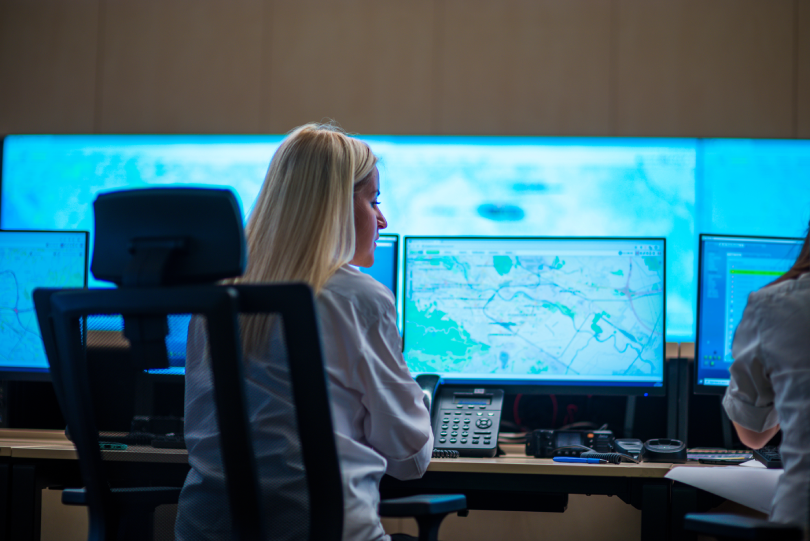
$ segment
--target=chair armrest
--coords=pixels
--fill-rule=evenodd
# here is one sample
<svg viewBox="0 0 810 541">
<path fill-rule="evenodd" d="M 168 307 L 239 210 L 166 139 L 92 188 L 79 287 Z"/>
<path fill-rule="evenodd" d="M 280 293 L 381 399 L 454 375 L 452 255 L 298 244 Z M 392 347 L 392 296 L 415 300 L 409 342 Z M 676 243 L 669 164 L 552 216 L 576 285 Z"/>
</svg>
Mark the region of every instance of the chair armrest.
<svg viewBox="0 0 810 541">
<path fill-rule="evenodd" d="M 380 506 L 380 515 L 384 517 L 416 517 L 420 516 L 444 514 L 459 511 L 466 509 L 466 495 L 419 495 L 381 501 Z"/>
<path fill-rule="evenodd" d="M 87 505 L 86 492 L 86 488 L 65 488 L 62 493 L 62 502 L 64 505 L 85 506 Z"/>
<path fill-rule="evenodd" d="M 136 487 L 132 488 L 116 488 L 111 490 L 111 496 L 122 508 L 131 506 L 152 508 L 166 504 L 174 504 L 178 502 L 182 488 L 178 487 Z M 75 488 L 71 489 L 64 489 L 62 493 L 62 503 L 65 505 L 86 506 L 87 502 L 86 488 Z"/>
<path fill-rule="evenodd" d="M 776 523 L 761 519 L 737 515 L 727 514 L 702 513 L 698 514 L 687 514 L 684 518 L 684 529 L 706 535 L 720 537 L 726 539 L 757 540 L 790 541 L 803 539 L 803 530 L 802 526 Z"/>
</svg>

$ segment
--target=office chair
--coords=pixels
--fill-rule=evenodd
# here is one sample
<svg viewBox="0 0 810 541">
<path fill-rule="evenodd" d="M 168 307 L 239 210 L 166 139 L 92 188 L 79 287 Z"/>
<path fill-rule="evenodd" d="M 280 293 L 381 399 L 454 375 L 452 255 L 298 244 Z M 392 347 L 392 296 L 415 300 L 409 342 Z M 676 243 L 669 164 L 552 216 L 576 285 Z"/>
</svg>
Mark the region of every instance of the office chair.
<svg viewBox="0 0 810 541">
<path fill-rule="evenodd" d="M 63 502 L 89 506 L 90 539 L 149 539 L 152 513 L 157 505 L 177 501 L 179 487 L 141 487 L 111 488 L 105 476 L 91 396 L 83 338 L 87 336 L 86 314 L 122 314 L 134 364 L 140 369 L 166 367 L 165 318 L 168 313 L 196 314 L 206 318 L 223 468 L 233 527 L 238 540 L 263 539 L 262 510 L 243 383 L 238 314 L 274 313 L 282 320 L 289 362 L 290 387 L 296 405 L 296 418 L 309 497 L 309 539 L 341 539 L 343 516 L 342 484 L 334 438 L 323 436 L 333 432 L 312 291 L 303 284 L 228 287 L 211 285 L 214 281 L 239 275 L 245 267 L 245 243 L 239 207 L 228 190 L 176 189 L 152 189 L 104 194 L 95 201 L 96 237 L 92 268 L 95 277 L 119 284 L 117 290 L 36 290 L 35 303 L 57 395 L 78 452 L 85 489 L 64 491 Z M 440 520 L 448 513 L 466 508 L 464 496 L 427 496 L 382 503 L 381 512 L 395 516 L 417 516 L 421 539 L 435 539 Z"/>
<path fill-rule="evenodd" d="M 215 280 L 241 274 L 246 261 L 241 215 L 233 194 L 225 190 L 142 190 L 130 202 L 123 193 L 101 195 L 96 202 L 96 238 L 92 269 L 96 277 L 116 283 L 119 289 L 85 290 L 38 289 L 33 296 L 58 401 L 77 449 L 84 488 L 64 490 L 63 503 L 89 507 L 89 539 L 151 539 L 154 508 L 161 504 L 178 502 L 181 487 L 113 486 L 103 459 L 116 451 L 101 452 L 95 410 L 109 405 L 94 404 L 86 355 L 87 316 L 122 315 L 132 364 L 136 370 L 166 367 L 166 313 L 201 313 L 218 329 L 212 336 L 213 370 L 216 374 L 219 413 L 233 420 L 223 424 L 223 459 L 228 475 L 229 491 L 249 496 L 258 494 L 255 479 L 251 474 L 253 457 L 240 388 L 237 305 L 232 291 L 211 285 Z M 248 504 L 234 511 L 234 517 L 248 516 L 238 524 L 248 531 L 255 526 L 258 512 Z"/>
</svg>

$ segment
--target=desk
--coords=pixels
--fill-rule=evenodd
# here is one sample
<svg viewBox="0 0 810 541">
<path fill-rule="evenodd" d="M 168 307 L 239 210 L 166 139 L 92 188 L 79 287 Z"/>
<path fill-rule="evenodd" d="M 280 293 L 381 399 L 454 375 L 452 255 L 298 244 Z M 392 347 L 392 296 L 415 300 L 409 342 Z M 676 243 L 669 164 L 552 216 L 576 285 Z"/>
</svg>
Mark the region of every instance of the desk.
<svg viewBox="0 0 810 541">
<path fill-rule="evenodd" d="M 610 465 L 562 464 L 548 460 L 523 456 L 522 446 L 504 446 L 508 454 L 498 458 L 433 459 L 424 478 L 410 481 L 398 481 L 389 477 L 384 478 L 381 487 L 383 498 L 423 493 L 466 493 L 469 509 L 562 512 L 567 506 L 569 494 L 612 495 L 641 510 L 641 531 L 643 540 L 690 539 L 680 528 L 680 521 L 686 512 L 703 511 L 719 503 L 717 499 L 701 504 L 701 491 L 663 478 L 673 465 L 668 464 Z M 8 526 L 0 534 L 0 539 L 39 540 L 42 488 L 82 485 L 74 447 L 60 431 L 25 431 L 0 429 L 0 523 Z M 112 476 L 123 484 L 181 486 L 188 471 L 187 454 L 184 450 L 131 446 L 125 451 L 109 451 L 104 453 Z"/>
<path fill-rule="evenodd" d="M 83 486 L 75 448 L 62 431 L 18 430 L 0 429 L 0 526 L 0 540 L 38 540 L 40 536 L 42 490 L 49 487 L 78 487 Z M 143 485 L 182 486 L 189 468 L 186 450 L 156 449 L 146 446 L 131 446 L 125 451 L 105 451 L 104 456 L 111 478 L 122 485 Z"/>
<path fill-rule="evenodd" d="M 616 496 L 642 512 L 641 536 L 643 540 L 657 540 L 690 538 L 682 532 L 680 523 L 684 514 L 699 509 L 696 491 L 690 487 L 675 487 L 675 483 L 663 478 L 674 465 L 653 463 L 643 464 L 599 465 L 554 463 L 551 459 L 536 459 L 523 455 L 522 446 L 504 446 L 508 455 L 499 458 L 485 459 L 466 458 L 434 460 L 423 478 L 410 481 L 399 481 L 389 477 L 384 478 L 381 487 L 382 498 L 421 494 L 458 492 L 467 494 L 469 509 L 563 512 L 567 506 L 569 494 L 603 495 Z"/>
</svg>

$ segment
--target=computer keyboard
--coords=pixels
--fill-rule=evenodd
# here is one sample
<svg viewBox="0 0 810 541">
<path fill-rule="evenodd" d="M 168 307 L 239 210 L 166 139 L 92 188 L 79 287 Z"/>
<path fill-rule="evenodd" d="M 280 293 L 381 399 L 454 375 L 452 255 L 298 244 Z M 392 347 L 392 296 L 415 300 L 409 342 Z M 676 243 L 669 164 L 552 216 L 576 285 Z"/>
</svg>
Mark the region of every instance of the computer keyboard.
<svg viewBox="0 0 810 541">
<path fill-rule="evenodd" d="M 778 447 L 765 447 L 761 449 L 753 451 L 753 457 L 758 461 L 770 469 L 783 468 L 783 465 L 780 453 Z"/>
<path fill-rule="evenodd" d="M 728 460 L 743 459 L 752 459 L 752 452 L 750 449 L 740 450 L 717 448 L 692 448 L 687 450 L 687 455 L 689 460 L 709 459 L 724 459 Z"/>
</svg>

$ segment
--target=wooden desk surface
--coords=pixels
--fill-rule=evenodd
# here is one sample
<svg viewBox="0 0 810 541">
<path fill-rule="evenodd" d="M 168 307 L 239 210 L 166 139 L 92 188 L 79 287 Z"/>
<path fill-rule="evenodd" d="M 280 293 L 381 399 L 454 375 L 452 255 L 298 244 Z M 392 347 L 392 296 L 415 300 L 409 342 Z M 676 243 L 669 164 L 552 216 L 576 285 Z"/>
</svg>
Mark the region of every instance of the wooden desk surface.
<svg viewBox="0 0 810 541">
<path fill-rule="evenodd" d="M 627 477 L 663 478 L 673 465 L 668 463 L 612 464 L 583 464 L 557 463 L 550 459 L 539 459 L 525 455 L 524 445 L 500 445 L 507 455 L 494 458 L 475 458 L 433 459 L 427 470 L 431 472 L 506 473 L 505 474 L 587 476 Z"/>
<path fill-rule="evenodd" d="M 498 458 L 476 458 L 436 459 L 432 460 L 428 468 L 429 472 L 502 473 L 508 474 L 535 475 L 596 476 L 622 477 L 663 478 L 673 465 L 662 463 L 620 464 L 581 464 L 557 463 L 550 459 L 539 459 L 531 457 L 506 455 Z"/>
<path fill-rule="evenodd" d="M 427 470 L 431 472 L 505 473 L 510 474 L 624 477 L 645 478 L 663 478 L 671 468 L 680 466 L 666 463 L 614 464 L 576 464 L 556 463 L 549 459 L 539 459 L 525 456 L 522 445 L 502 445 L 507 455 L 495 458 L 477 458 L 433 459 Z M 74 446 L 64 435 L 63 431 L 49 430 L 22 430 L 0 429 L 0 456 L 37 459 L 76 460 L 76 452 Z M 103 451 L 105 460 L 140 462 L 187 463 L 187 452 L 182 449 L 157 449 L 147 446 L 129 446 L 126 451 Z"/>
<path fill-rule="evenodd" d="M 10 456 L 20 458 L 65 460 L 76 460 L 77 456 L 74 445 L 65 436 L 63 431 L 55 430 L 22 430 L 0 429 L 0 456 Z M 128 446 L 126 451 L 102 451 L 105 460 L 136 462 L 175 463 L 188 463 L 187 451 L 183 449 L 156 449 L 150 446 Z"/>
</svg>

